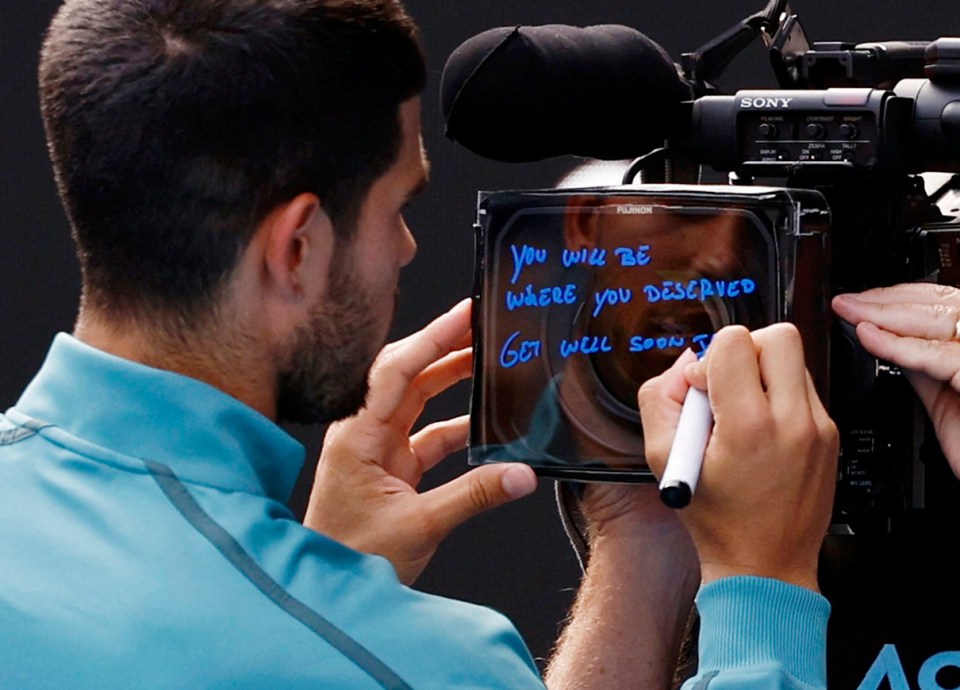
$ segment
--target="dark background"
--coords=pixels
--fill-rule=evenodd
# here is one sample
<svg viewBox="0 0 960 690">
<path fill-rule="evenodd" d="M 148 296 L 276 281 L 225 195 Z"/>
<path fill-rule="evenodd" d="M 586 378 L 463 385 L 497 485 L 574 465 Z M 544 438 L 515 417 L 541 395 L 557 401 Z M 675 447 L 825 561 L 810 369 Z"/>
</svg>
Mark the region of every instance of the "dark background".
<svg viewBox="0 0 960 690">
<path fill-rule="evenodd" d="M 433 183 L 407 214 L 421 250 L 400 281 L 403 297 L 395 328 L 396 337 L 410 333 L 468 294 L 472 277 L 472 226 L 477 189 L 550 187 L 577 161 L 558 159 L 537 164 L 511 165 L 483 160 L 444 139 L 437 96 L 444 59 L 463 41 L 486 28 L 505 25 L 555 23 L 577 24 L 618 23 L 633 26 L 661 44 L 676 60 L 683 51 L 693 50 L 765 4 L 760 0 L 724 0 L 707 4 L 698 0 L 654 0 L 643 4 L 627 0 L 461 0 L 408 0 L 407 4 L 421 26 L 429 62 L 429 81 L 424 101 L 424 135 L 434 168 Z M 57 199 L 46 156 L 36 97 L 37 56 L 44 29 L 59 3 L 54 0 L 0 0 L 0 410 L 13 403 L 40 363 L 55 332 L 71 330 L 79 295 L 79 276 L 66 223 Z M 416 586 L 422 589 L 492 606 L 514 619 L 538 660 L 547 657 L 577 586 L 580 570 L 556 519 L 551 482 L 543 481 L 537 495 L 471 522 L 448 539 Z M 796 0 L 792 3 L 812 41 L 920 40 L 960 34 L 960 13 L 955 0 Z M 758 44 L 735 61 L 719 84 L 726 93 L 738 88 L 775 86 L 765 56 Z M 429 406 L 424 422 L 466 412 L 469 384 L 462 384 Z M 430 486 L 465 470 L 465 453 L 452 456 L 425 481 Z M 291 429 L 308 447 L 308 458 L 315 459 L 322 439 L 322 429 Z M 296 511 L 302 508 L 300 491 L 292 503 Z"/>
</svg>

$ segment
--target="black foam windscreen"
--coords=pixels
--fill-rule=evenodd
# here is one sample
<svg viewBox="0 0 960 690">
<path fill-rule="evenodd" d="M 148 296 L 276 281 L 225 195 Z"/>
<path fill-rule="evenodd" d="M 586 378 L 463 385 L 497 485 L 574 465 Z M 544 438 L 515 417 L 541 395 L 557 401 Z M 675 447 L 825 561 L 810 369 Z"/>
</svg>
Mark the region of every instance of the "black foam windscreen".
<svg viewBox="0 0 960 690">
<path fill-rule="evenodd" d="M 666 137 L 682 128 L 680 103 L 691 98 L 690 89 L 680 77 L 674 63 L 660 46 L 636 30 L 620 25 L 583 26 L 546 25 L 495 28 L 468 39 L 448 59 L 441 82 L 441 102 L 448 137 L 483 157 L 510 162 L 531 161 L 567 154 L 610 160 L 635 157 L 661 145 Z"/>
</svg>

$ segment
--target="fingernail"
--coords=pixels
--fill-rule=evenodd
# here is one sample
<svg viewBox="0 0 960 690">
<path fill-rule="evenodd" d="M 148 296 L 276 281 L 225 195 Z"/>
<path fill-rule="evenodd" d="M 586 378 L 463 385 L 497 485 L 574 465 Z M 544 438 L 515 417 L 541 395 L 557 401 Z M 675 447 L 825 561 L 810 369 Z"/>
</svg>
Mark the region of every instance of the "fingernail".
<svg viewBox="0 0 960 690">
<path fill-rule="evenodd" d="M 504 472 L 501 478 L 501 482 L 503 490 L 510 498 L 517 499 L 531 494 L 536 490 L 537 484 L 537 479 L 535 474 L 531 468 L 521 465 L 513 465 Z"/>
</svg>

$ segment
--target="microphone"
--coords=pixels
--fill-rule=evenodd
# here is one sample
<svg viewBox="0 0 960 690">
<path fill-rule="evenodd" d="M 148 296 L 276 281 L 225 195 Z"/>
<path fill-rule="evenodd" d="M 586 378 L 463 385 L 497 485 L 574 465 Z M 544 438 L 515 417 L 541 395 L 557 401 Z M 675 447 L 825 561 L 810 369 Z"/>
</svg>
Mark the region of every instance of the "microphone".
<svg viewBox="0 0 960 690">
<path fill-rule="evenodd" d="M 636 30 L 620 25 L 583 26 L 546 25 L 493 28 L 469 39 L 452 53 L 443 70 L 440 99 L 448 137 L 483 157 L 506 162 L 533 161 L 566 154 L 609 160 L 633 158 L 663 145 L 664 139 L 683 130 L 684 120 L 680 103 L 693 97 L 689 85 L 682 80 L 674 63 L 660 46 Z"/>
</svg>

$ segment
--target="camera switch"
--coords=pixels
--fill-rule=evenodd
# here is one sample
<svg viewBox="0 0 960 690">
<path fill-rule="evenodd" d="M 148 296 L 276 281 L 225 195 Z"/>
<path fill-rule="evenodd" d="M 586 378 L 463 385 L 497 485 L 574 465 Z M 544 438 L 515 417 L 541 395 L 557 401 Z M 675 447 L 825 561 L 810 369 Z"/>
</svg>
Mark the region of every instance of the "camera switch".
<svg viewBox="0 0 960 690">
<path fill-rule="evenodd" d="M 777 138 L 779 134 L 778 128 L 776 124 L 768 123 L 762 123 L 759 127 L 759 135 L 761 139 L 769 140 L 773 140 Z"/>
<path fill-rule="evenodd" d="M 855 124 L 845 123 L 839 127 L 840 136 L 844 139 L 849 140 L 856 139 L 859 134 L 859 131 Z"/>
</svg>

